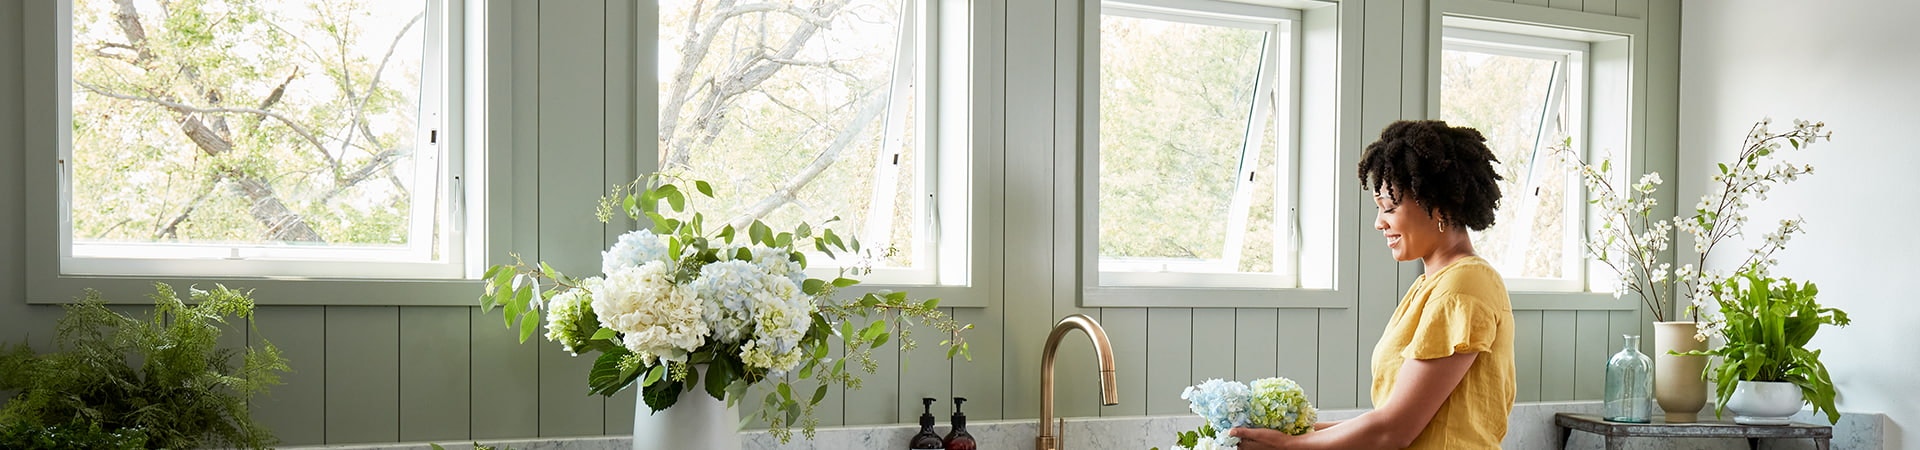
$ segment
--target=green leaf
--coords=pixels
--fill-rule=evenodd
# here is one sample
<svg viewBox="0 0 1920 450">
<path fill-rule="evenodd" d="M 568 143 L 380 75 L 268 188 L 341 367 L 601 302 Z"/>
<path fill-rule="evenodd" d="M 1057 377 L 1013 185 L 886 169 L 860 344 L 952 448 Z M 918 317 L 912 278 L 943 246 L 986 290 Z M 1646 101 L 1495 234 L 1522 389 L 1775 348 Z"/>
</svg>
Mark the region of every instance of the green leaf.
<svg viewBox="0 0 1920 450">
<path fill-rule="evenodd" d="M 713 189 L 708 181 L 700 180 L 695 180 L 694 182 L 697 191 L 702 194 L 710 198 L 714 197 Z"/>
<path fill-rule="evenodd" d="M 869 340 L 878 339 L 879 336 L 886 334 L 887 328 L 887 323 L 882 320 L 878 320 L 868 325 L 861 333 L 862 340 Z"/>
<path fill-rule="evenodd" d="M 876 337 L 874 341 L 870 346 L 871 349 L 877 349 L 884 345 L 889 341 L 891 334 L 885 333 L 881 333 Z"/>
<path fill-rule="evenodd" d="M 818 279 L 809 278 L 802 281 L 802 292 L 807 295 L 811 296 L 820 294 L 826 285 L 826 282 Z"/>
<path fill-rule="evenodd" d="M 753 261 L 753 256 L 751 250 L 747 248 L 743 247 L 737 250 L 734 255 L 734 259 L 744 261 Z"/>
<path fill-rule="evenodd" d="M 705 375 L 704 383 L 706 392 L 717 400 L 725 400 L 725 393 L 732 377 L 731 369 L 728 364 L 717 362 L 713 364 L 710 364 Z"/>
<path fill-rule="evenodd" d="M 656 412 L 669 408 L 676 403 L 684 387 L 684 383 L 680 381 L 666 380 L 667 381 L 654 383 L 643 388 L 642 397 L 646 405 L 652 410 Z"/>
<path fill-rule="evenodd" d="M 519 338 L 519 343 L 525 343 L 534 333 L 540 326 L 540 317 L 538 313 L 529 312 L 524 314 L 521 320 Z"/>
<path fill-rule="evenodd" d="M 816 405 L 823 400 L 827 393 L 827 385 L 821 383 L 816 389 L 809 403 Z"/>
<path fill-rule="evenodd" d="M 751 225 L 749 231 L 751 242 L 771 246 L 773 243 L 773 233 L 770 227 L 756 219 Z"/>
<path fill-rule="evenodd" d="M 792 394 L 790 385 L 787 383 L 780 383 L 776 386 L 776 390 L 783 400 L 792 400 Z"/>
<path fill-rule="evenodd" d="M 840 288 L 844 288 L 856 285 L 861 283 L 857 280 L 843 277 L 839 277 L 832 281 L 833 285 Z"/>
<path fill-rule="evenodd" d="M 618 337 L 618 332 L 610 328 L 599 328 L 590 338 L 590 340 L 612 340 Z"/>
</svg>

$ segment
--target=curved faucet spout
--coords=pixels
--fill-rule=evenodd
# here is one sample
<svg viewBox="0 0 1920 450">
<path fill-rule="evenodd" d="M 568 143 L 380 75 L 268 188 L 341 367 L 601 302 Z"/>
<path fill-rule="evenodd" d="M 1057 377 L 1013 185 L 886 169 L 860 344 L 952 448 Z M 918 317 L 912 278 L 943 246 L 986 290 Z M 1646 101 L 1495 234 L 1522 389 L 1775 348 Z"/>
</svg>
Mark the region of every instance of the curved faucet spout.
<svg viewBox="0 0 1920 450">
<path fill-rule="evenodd" d="M 1052 329 L 1045 343 L 1041 368 L 1041 407 L 1039 421 L 1039 435 L 1036 439 L 1036 449 L 1041 450 L 1058 450 L 1058 435 L 1052 427 L 1053 417 L 1053 368 L 1058 346 L 1067 332 L 1077 328 L 1084 331 L 1092 341 L 1100 367 L 1100 387 L 1103 404 L 1109 406 L 1118 404 L 1118 399 L 1113 350 L 1104 330 L 1094 319 L 1082 314 L 1075 314 L 1061 319 Z"/>
</svg>

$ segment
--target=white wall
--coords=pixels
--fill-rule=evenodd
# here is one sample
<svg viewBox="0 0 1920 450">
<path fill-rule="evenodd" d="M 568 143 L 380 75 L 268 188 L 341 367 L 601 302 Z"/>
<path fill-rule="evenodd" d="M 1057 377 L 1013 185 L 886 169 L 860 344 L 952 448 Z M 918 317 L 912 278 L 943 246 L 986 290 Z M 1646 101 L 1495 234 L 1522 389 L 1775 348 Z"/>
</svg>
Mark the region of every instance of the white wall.
<svg viewBox="0 0 1920 450">
<path fill-rule="evenodd" d="M 1756 236 L 1782 217 L 1805 216 L 1808 233 L 1795 239 L 1781 256 L 1778 274 L 1819 283 L 1822 303 L 1848 312 L 1855 322 L 1850 328 L 1824 329 L 1815 339 L 1841 393 L 1841 410 L 1886 412 L 1888 448 L 1920 449 L 1920 436 L 1902 439 L 1907 430 L 1920 428 L 1920 391 L 1911 380 L 1920 369 L 1920 308 L 1913 308 L 1911 264 L 1920 247 L 1912 234 L 1920 213 L 1911 202 L 1920 185 L 1913 173 L 1920 163 L 1913 134 L 1920 116 L 1920 39 L 1914 35 L 1914 17 L 1920 17 L 1920 3 L 1905 0 L 1812 2 L 1781 0 L 1693 0 L 1683 3 L 1680 120 L 1680 171 L 1681 199 L 1698 199 L 1716 162 L 1730 160 L 1752 122 L 1769 115 L 1778 123 L 1796 118 L 1825 121 L 1834 132 L 1834 141 L 1786 155 L 1793 161 L 1815 165 L 1815 174 L 1771 193 L 1771 199 L 1754 205 L 1752 234 Z"/>
</svg>

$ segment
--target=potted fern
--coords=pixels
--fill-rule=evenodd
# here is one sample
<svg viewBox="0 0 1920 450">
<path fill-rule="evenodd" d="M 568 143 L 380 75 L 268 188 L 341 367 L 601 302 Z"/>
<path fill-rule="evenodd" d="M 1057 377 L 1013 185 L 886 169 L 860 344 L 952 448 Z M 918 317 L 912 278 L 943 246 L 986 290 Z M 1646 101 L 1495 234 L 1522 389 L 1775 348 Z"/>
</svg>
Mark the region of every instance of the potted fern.
<svg viewBox="0 0 1920 450">
<path fill-rule="evenodd" d="M 1811 282 L 1800 283 L 1788 278 L 1774 278 L 1757 265 L 1740 271 L 1730 278 L 1713 286 L 1721 317 L 1706 325 L 1726 342 L 1717 348 L 1694 354 L 1718 357 L 1722 362 L 1703 373 L 1717 383 L 1717 417 L 1724 409 L 1733 409 L 1736 423 L 1760 425 L 1786 425 L 1789 417 L 1807 403 L 1826 415 L 1830 423 L 1837 423 L 1839 415 L 1834 404 L 1836 392 L 1826 366 L 1818 359 L 1822 351 L 1808 349 L 1807 345 L 1822 325 L 1847 326 L 1851 320 L 1839 309 L 1822 307 L 1816 300 L 1817 286 Z"/>
<path fill-rule="evenodd" d="M 37 353 L 24 342 L 0 347 L 0 392 L 15 392 L 0 410 L 0 449 L 267 448 L 277 443 L 268 429 L 250 418 L 248 399 L 279 383 L 279 375 L 290 369 L 277 348 L 264 340 L 243 350 L 219 347 L 221 332 L 236 326 L 253 327 L 251 292 L 218 286 L 211 290 L 189 289 L 190 304 L 167 285 L 156 282 L 151 316 L 131 316 L 110 310 L 97 291 L 88 290 L 80 302 L 64 306 L 66 315 L 58 321 L 53 353 Z"/>
</svg>

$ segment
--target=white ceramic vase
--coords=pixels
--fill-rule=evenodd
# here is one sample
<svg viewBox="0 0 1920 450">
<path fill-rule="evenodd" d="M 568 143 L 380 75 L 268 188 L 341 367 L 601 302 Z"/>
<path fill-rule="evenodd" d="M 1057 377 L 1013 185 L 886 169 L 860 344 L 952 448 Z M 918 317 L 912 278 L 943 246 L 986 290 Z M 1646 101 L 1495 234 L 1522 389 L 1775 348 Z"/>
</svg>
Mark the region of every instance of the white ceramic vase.
<svg viewBox="0 0 1920 450">
<path fill-rule="evenodd" d="M 1693 339 L 1697 331 L 1696 322 L 1654 322 L 1655 337 L 1653 346 L 1654 372 L 1654 400 L 1664 412 L 1666 421 L 1670 423 L 1684 423 L 1696 421 L 1698 412 L 1703 409 L 1707 399 L 1706 384 L 1702 376 L 1707 360 L 1706 356 L 1683 356 L 1669 355 L 1669 351 L 1685 352 L 1706 349 L 1706 343 Z"/>
<path fill-rule="evenodd" d="M 1801 410 L 1804 400 L 1799 387 L 1787 382 L 1739 381 L 1725 408 L 1734 412 L 1736 423 L 1751 425 L 1786 425 L 1790 423 L 1790 417 Z"/>
<path fill-rule="evenodd" d="M 724 401 L 715 399 L 700 388 L 690 392 L 683 392 L 676 404 L 662 411 L 654 412 L 642 401 L 636 401 L 634 420 L 632 450 L 667 450 L 692 449 L 741 450 L 743 441 L 740 434 L 740 417 L 738 407 L 728 407 Z"/>
</svg>

